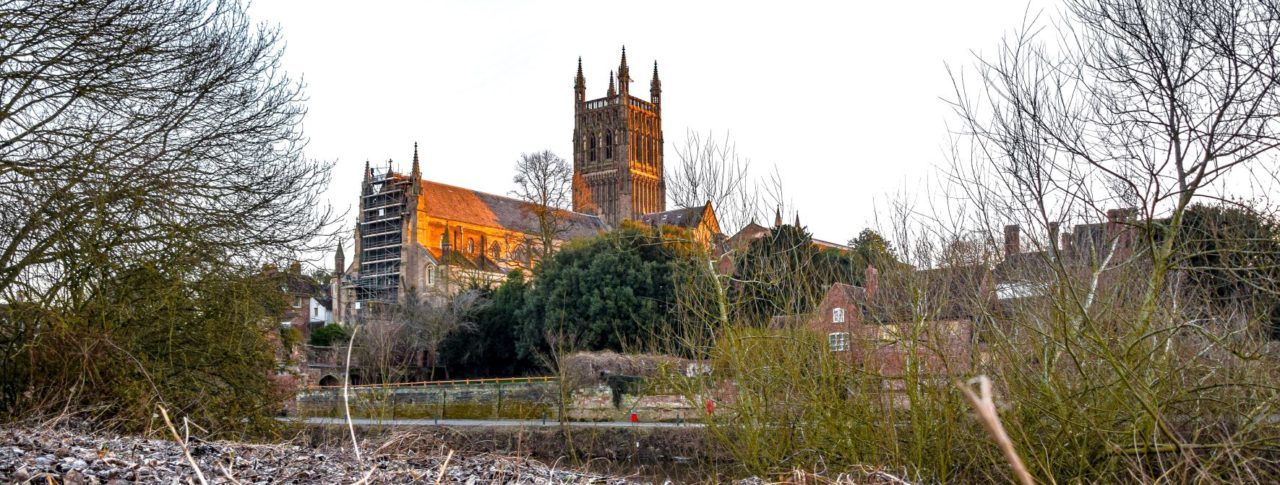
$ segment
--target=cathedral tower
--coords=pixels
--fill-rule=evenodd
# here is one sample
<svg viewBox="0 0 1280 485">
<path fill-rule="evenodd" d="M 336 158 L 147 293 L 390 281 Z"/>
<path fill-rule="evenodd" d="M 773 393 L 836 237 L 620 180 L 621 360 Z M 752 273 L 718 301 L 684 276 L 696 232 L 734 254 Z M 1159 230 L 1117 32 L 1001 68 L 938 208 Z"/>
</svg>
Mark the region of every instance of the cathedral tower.
<svg viewBox="0 0 1280 485">
<path fill-rule="evenodd" d="M 612 73 L 606 97 L 590 100 L 586 98 L 585 81 L 580 58 L 575 83 L 575 118 L 574 141 L 573 208 L 575 212 L 598 213 L 610 224 L 615 226 L 621 221 L 665 210 L 665 181 L 663 173 L 663 137 L 661 123 L 660 83 L 655 61 L 648 102 L 630 94 L 631 79 L 624 46 L 615 79 Z"/>
</svg>

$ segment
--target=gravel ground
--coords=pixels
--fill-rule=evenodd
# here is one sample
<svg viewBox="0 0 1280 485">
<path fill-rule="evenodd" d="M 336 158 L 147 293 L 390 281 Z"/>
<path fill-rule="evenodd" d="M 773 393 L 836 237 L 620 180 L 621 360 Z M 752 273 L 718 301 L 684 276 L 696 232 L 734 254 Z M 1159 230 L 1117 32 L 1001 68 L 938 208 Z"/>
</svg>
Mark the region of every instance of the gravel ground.
<svg viewBox="0 0 1280 485">
<path fill-rule="evenodd" d="M 637 484 L 626 477 L 609 477 L 556 467 L 530 460 L 497 455 L 451 455 L 439 445 L 418 440 L 397 440 L 393 437 L 378 449 L 366 450 L 362 465 L 348 449 L 200 441 L 193 438 L 189 444 L 190 453 L 209 483 L 277 484 L 354 483 L 367 477 L 367 483 L 435 483 L 447 457 L 441 483 L 568 484 Z M 178 442 L 135 437 L 83 432 L 68 429 L 38 429 L 0 426 L 0 483 L 65 484 L 200 483 Z"/>
</svg>

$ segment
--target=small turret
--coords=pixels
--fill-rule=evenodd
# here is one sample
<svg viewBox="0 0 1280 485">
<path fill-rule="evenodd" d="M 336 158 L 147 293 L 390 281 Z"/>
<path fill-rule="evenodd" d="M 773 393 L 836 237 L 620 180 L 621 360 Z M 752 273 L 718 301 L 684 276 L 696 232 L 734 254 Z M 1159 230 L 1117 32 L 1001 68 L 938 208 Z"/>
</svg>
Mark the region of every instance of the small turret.
<svg viewBox="0 0 1280 485">
<path fill-rule="evenodd" d="M 629 94 L 629 85 L 632 79 L 630 77 L 629 72 L 629 68 L 627 64 L 625 46 L 623 46 L 622 49 L 621 61 L 617 75 L 618 81 L 618 89 L 624 98 Z"/>
<path fill-rule="evenodd" d="M 365 196 L 366 195 L 372 194 L 372 170 L 370 164 L 367 159 L 363 175 L 362 192 Z"/>
<path fill-rule="evenodd" d="M 654 68 L 651 83 L 651 102 L 656 106 L 660 105 L 661 93 L 661 83 L 659 78 L 657 62 L 654 62 Z"/>
<path fill-rule="evenodd" d="M 411 173 L 412 179 L 411 179 L 414 183 L 421 178 L 420 164 L 419 157 L 418 148 L 418 144 L 416 141 L 414 144 L 414 148 Z"/>
<path fill-rule="evenodd" d="M 611 71 L 610 76 L 610 80 L 607 92 L 607 96 L 611 98 L 617 95 L 617 92 L 615 88 L 614 77 L 614 73 L 615 72 Z"/>
<path fill-rule="evenodd" d="M 334 260 L 335 265 L 334 270 L 336 277 L 341 278 L 341 276 L 345 270 L 345 259 L 344 252 L 341 240 L 338 240 Z"/>
<path fill-rule="evenodd" d="M 575 99 L 577 107 L 581 108 L 585 102 L 585 79 L 582 67 L 582 58 L 579 56 L 577 72 L 575 80 Z"/>
</svg>

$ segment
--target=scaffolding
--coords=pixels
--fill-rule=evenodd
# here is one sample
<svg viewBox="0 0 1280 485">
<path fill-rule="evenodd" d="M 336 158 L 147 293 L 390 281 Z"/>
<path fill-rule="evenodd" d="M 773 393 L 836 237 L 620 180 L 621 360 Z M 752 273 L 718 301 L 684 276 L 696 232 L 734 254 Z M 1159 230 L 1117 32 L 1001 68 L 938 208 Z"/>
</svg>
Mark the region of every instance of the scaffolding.
<svg viewBox="0 0 1280 485">
<path fill-rule="evenodd" d="M 401 263 L 405 232 L 407 199 L 406 194 L 411 180 L 388 169 L 384 171 L 374 171 L 370 182 L 364 187 L 360 207 L 360 230 L 361 248 L 356 286 L 356 298 L 358 305 L 358 319 L 377 313 L 396 303 L 399 294 L 401 279 Z"/>
</svg>

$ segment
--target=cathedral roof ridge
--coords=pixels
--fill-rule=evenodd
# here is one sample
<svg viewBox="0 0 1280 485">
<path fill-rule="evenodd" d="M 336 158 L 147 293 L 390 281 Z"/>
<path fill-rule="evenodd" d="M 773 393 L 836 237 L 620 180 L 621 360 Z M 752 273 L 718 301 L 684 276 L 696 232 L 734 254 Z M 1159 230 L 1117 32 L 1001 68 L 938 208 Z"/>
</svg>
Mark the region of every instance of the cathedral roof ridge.
<svg viewBox="0 0 1280 485">
<path fill-rule="evenodd" d="M 495 202 L 511 203 L 518 206 L 529 206 L 536 205 L 536 202 L 523 201 L 519 198 L 500 195 L 490 192 L 479 191 L 473 188 L 469 188 L 422 178 L 421 180 L 422 194 L 429 195 L 434 192 L 433 189 L 443 189 L 443 191 L 458 191 L 467 192 L 478 198 L 487 198 Z M 604 225 L 604 220 L 598 216 L 556 207 L 556 211 L 567 215 L 571 224 L 573 220 L 581 221 L 586 220 L 593 220 L 595 225 Z M 433 211 L 439 207 L 428 207 L 428 211 Z M 476 222 L 465 218 L 461 218 L 457 220 Z M 489 207 L 491 211 L 498 207 Z"/>
</svg>

